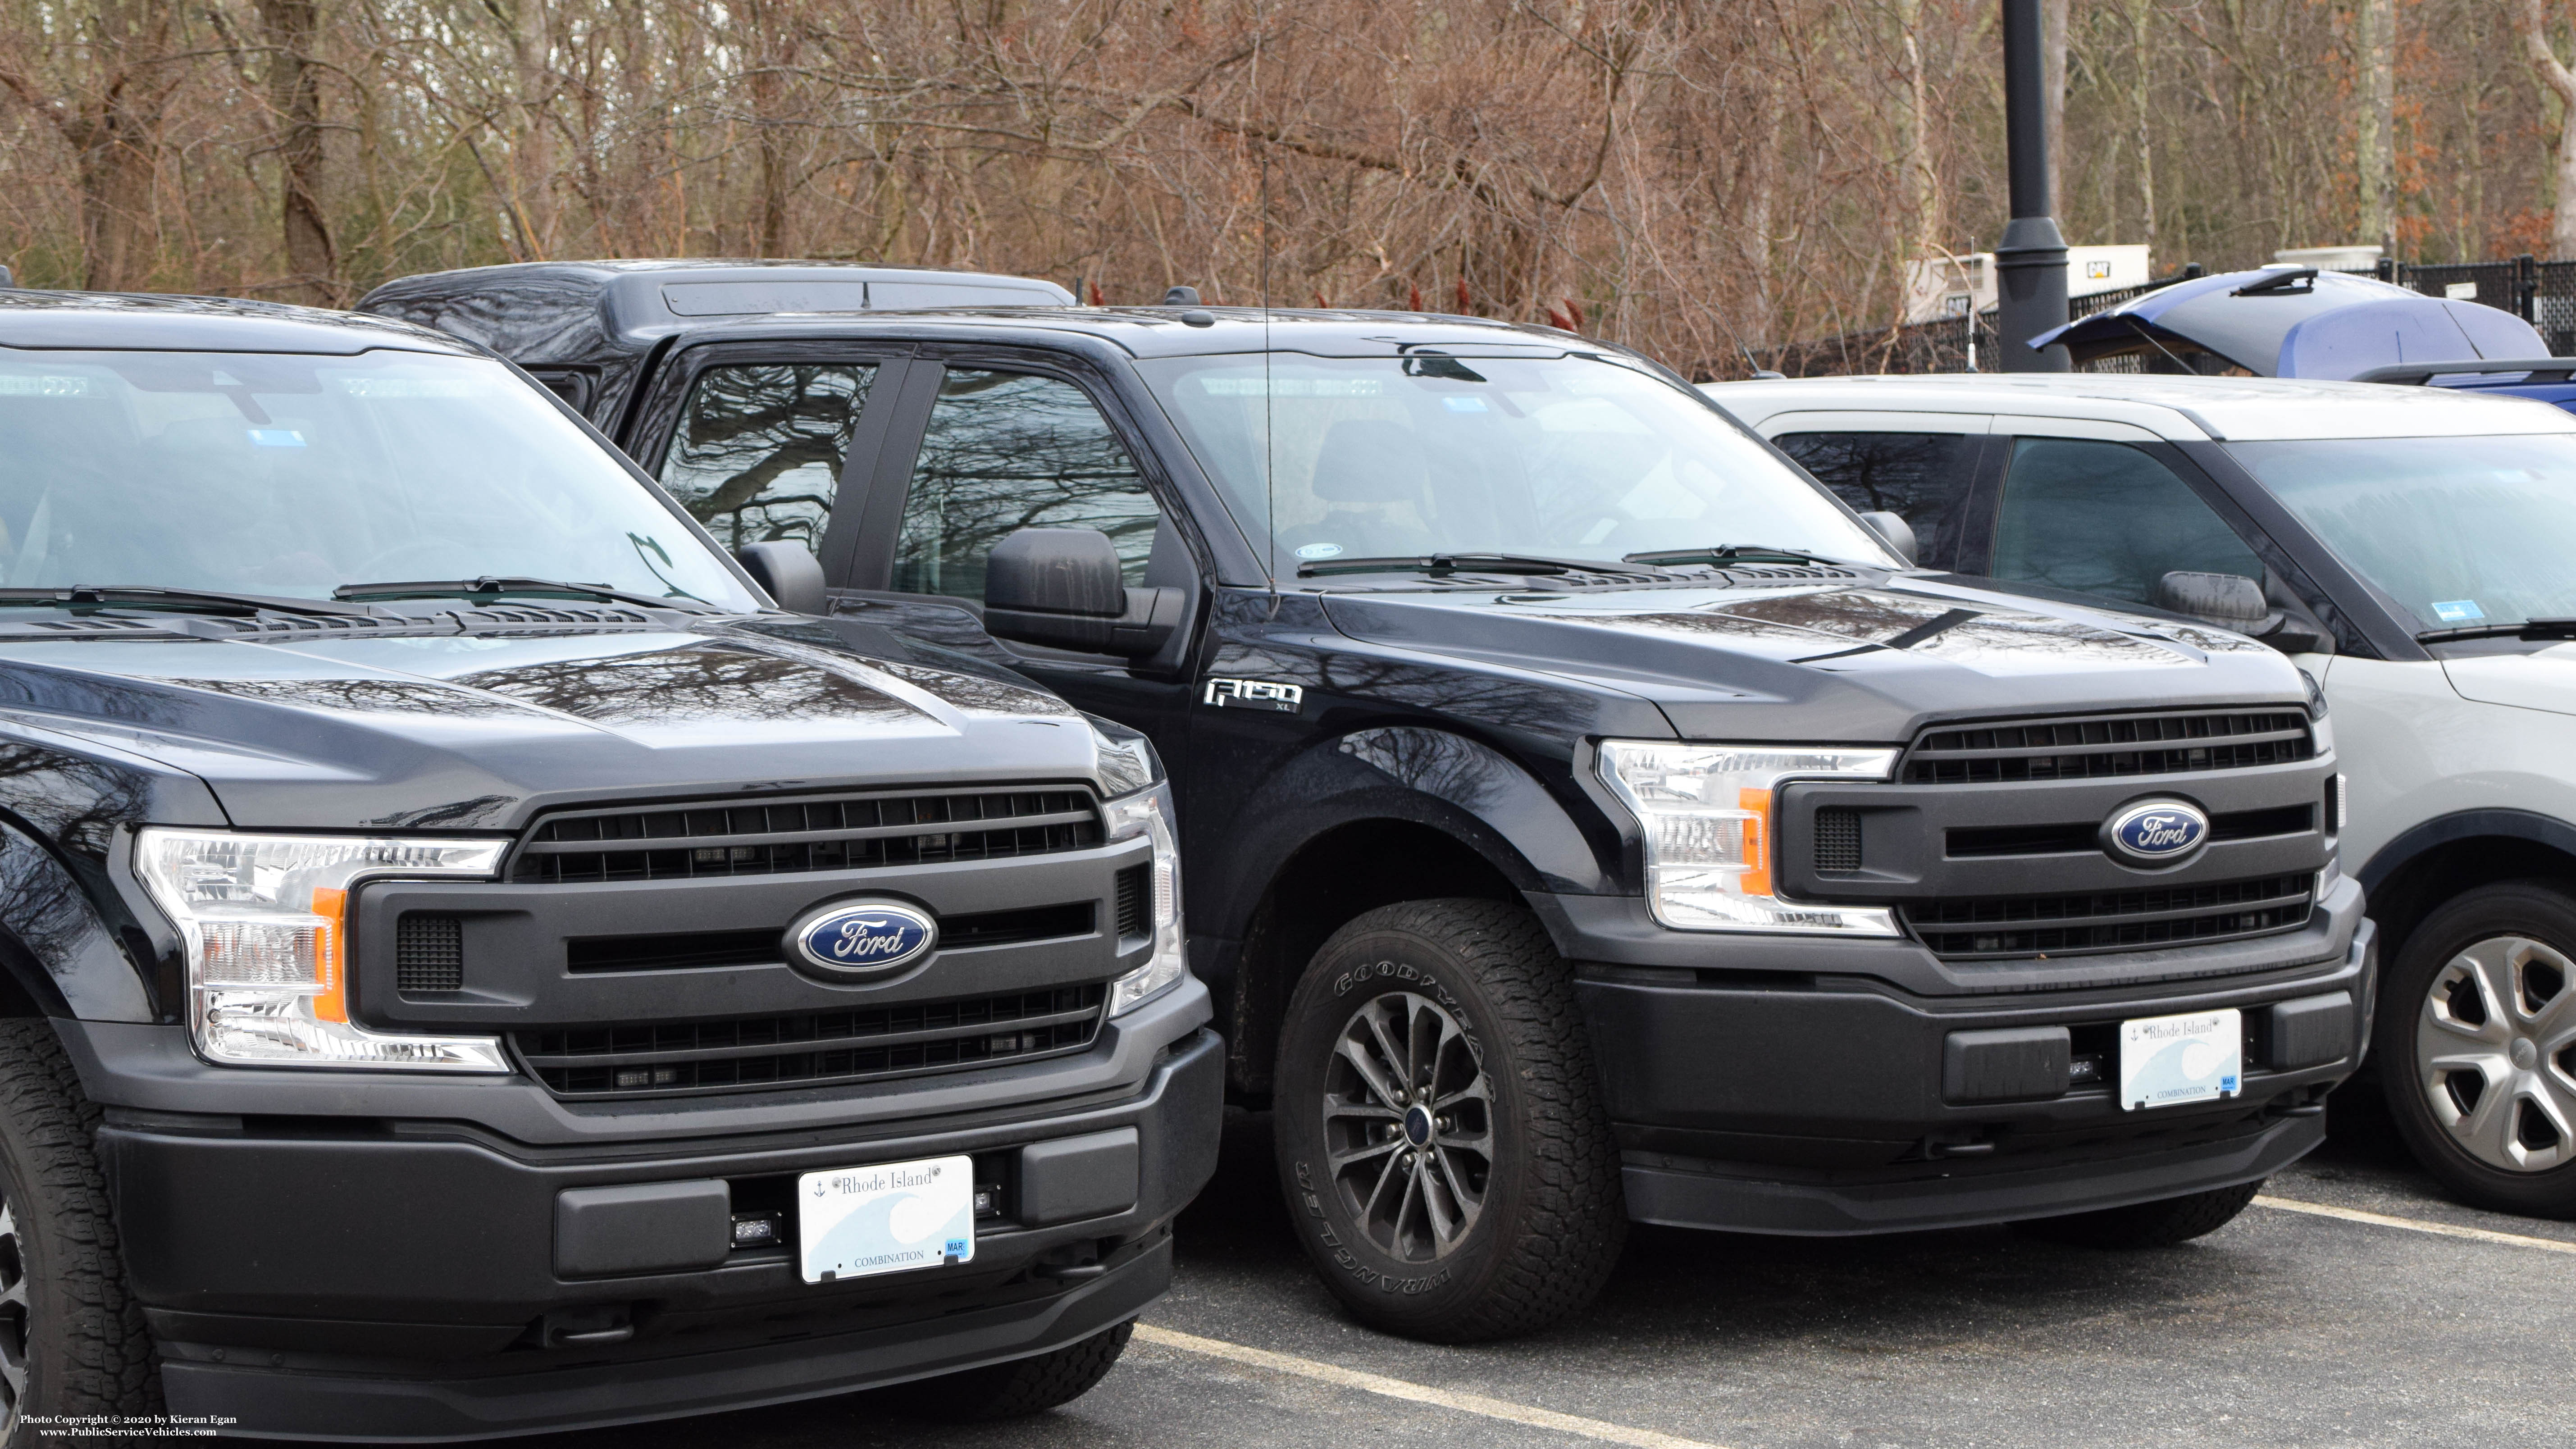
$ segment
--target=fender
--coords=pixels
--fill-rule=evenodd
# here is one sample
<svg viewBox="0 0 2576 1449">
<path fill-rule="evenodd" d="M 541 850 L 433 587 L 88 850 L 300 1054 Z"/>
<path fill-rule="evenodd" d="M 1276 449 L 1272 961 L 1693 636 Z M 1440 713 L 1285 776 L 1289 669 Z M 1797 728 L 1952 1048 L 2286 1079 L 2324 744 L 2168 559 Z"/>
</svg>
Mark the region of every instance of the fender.
<svg viewBox="0 0 2576 1449">
<path fill-rule="evenodd" d="M 0 932 L 15 933 L 15 946 L 0 946 L 0 963 L 41 1010 L 95 1020 L 176 1022 L 183 996 L 176 938 L 143 900 L 129 870 L 132 826 L 146 822 L 225 828 L 230 822 L 202 778 L 141 752 L 154 740 L 144 725 L 95 722 L 98 739 L 68 719 L 0 718 Z"/>
<path fill-rule="evenodd" d="M 14 824 L 0 820 L 0 968 L 43 1014 L 95 1021 L 151 1022 L 156 1018 L 143 981 L 79 880 L 64 863 Z"/>
<path fill-rule="evenodd" d="M 1450 731 L 1403 726 L 1366 729 L 1317 743 L 1295 757 L 1248 798 L 1235 818 L 1252 826 L 1234 837 L 1242 843 L 1216 869 L 1224 885 L 1215 895 L 1227 904 L 1220 932 L 1238 940 L 1267 883 L 1296 852 L 1324 831 L 1362 818 L 1404 819 L 1438 828 L 1477 852 L 1516 888 L 1524 891 L 1583 895 L 1620 893 L 1589 841 L 1559 801 L 1529 771 L 1489 745 Z"/>
<path fill-rule="evenodd" d="M 2486 836 L 2532 840 L 2576 857 L 2576 826 L 2550 816 L 2522 810 L 2491 808 L 2456 812 L 2419 823 L 2385 844 L 2357 875 L 2366 892 L 2375 895 L 2390 876 L 2418 856 L 2438 846 L 2465 839 Z"/>
</svg>

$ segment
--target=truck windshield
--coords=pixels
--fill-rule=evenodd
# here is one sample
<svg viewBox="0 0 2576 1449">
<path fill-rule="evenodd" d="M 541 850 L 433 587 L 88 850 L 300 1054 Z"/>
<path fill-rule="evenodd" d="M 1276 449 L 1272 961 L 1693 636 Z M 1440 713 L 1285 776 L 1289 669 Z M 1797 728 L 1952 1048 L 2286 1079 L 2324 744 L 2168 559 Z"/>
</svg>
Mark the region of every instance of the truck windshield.
<svg viewBox="0 0 2576 1449">
<path fill-rule="evenodd" d="M 2576 575 L 2566 564 L 2576 553 L 2576 434 L 2242 442 L 2228 445 L 2230 453 L 2324 541 L 2346 565 L 2412 615 L 2422 630 L 2510 629 L 2528 620 L 2576 617 Z"/>
<path fill-rule="evenodd" d="M 0 587 L 150 586 L 326 600 L 337 586 L 507 576 L 568 581 L 749 611 L 759 605 L 690 527 L 527 382 L 491 360 L 387 350 L 346 357 L 283 353 L 0 352 Z"/>
<path fill-rule="evenodd" d="M 1140 369 L 1257 546 L 1268 545 L 1274 577 L 1331 560 L 1457 554 L 1511 554 L 1614 563 L 1631 553 L 1755 545 L 1889 567 L 1898 566 L 1877 538 L 1819 489 L 1688 392 L 1626 365 L 1585 356 L 1493 357 L 1416 352 L 1403 358 L 1346 359 L 1279 353 L 1148 360 Z"/>
</svg>

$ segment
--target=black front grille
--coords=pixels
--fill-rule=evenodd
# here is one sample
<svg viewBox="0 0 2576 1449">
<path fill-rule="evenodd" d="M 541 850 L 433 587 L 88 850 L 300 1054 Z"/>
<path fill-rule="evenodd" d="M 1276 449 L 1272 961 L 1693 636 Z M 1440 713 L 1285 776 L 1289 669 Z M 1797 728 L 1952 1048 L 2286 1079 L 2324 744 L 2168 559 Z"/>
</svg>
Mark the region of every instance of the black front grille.
<svg viewBox="0 0 2576 1449">
<path fill-rule="evenodd" d="M 829 871 L 996 858 L 1085 849 L 1103 839 L 1098 811 L 1089 792 L 1078 789 L 1021 787 L 810 796 L 743 802 L 561 812 L 540 819 L 519 847 L 510 873 L 515 881 L 548 884 Z"/>
<path fill-rule="evenodd" d="M 635 971 L 774 964 L 788 960 L 784 927 L 694 933 L 572 938 L 565 940 L 567 967 L 572 972 Z M 1088 935 L 1094 929 L 1095 903 L 1082 902 L 942 917 L 938 923 L 937 947 L 945 951 Z"/>
<path fill-rule="evenodd" d="M 2259 709 L 2016 722 L 1927 730 L 1907 754 L 1901 777 L 1908 784 L 1967 784 L 2094 779 L 2250 768 L 2307 761 L 2314 756 L 2313 740 L 2304 711 Z"/>
<path fill-rule="evenodd" d="M 1820 872 L 1851 872 L 1862 867 L 1862 854 L 1859 810 L 1847 807 L 1821 807 L 1814 814 L 1814 868 Z"/>
<path fill-rule="evenodd" d="M 1906 923 L 1928 948 L 1945 957 L 1997 957 L 2139 949 L 2220 941 L 2294 929 L 2308 923 L 2312 906 L 2313 875 L 2298 874 L 2195 885 L 2038 896 L 1946 899 L 1909 904 L 1902 909 Z"/>
<path fill-rule="evenodd" d="M 1096 983 L 1034 991 L 795 1015 L 542 1029 L 514 1033 L 514 1043 L 527 1068 L 559 1097 L 595 1098 L 847 1083 L 1023 1060 L 1082 1049 L 1092 1043 L 1101 1022 L 1106 986 Z"/>
<path fill-rule="evenodd" d="M 456 991 L 463 988 L 462 920 L 454 915 L 411 912 L 401 915 L 396 932 L 396 989 L 401 993 Z"/>
</svg>

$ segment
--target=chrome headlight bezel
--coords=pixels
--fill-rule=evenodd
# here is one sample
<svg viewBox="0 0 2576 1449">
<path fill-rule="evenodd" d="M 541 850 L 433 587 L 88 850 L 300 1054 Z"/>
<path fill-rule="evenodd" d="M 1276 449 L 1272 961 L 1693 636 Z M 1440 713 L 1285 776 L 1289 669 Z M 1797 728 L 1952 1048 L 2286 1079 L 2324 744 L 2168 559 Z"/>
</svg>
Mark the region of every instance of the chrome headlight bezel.
<svg viewBox="0 0 2576 1449">
<path fill-rule="evenodd" d="M 1890 780 L 1901 751 L 1895 748 L 1828 745 L 1691 743 L 1610 739 L 1598 744 L 1598 777 L 1638 821 L 1648 905 L 1654 919 L 1667 929 L 1693 932 L 1902 937 L 1889 908 L 1805 904 L 1776 895 L 1776 801 L 1778 787 L 1799 779 Z"/>
<path fill-rule="evenodd" d="M 1176 825 L 1168 782 L 1103 803 L 1103 816 L 1111 844 L 1141 837 L 1150 841 L 1152 854 L 1147 870 L 1148 921 L 1152 952 L 1145 963 L 1111 982 L 1106 1009 L 1111 1018 L 1131 1011 L 1178 985 L 1187 976 Z"/>
<path fill-rule="evenodd" d="M 189 1033 L 198 1056 L 216 1066 L 489 1074 L 514 1074 L 515 1070 L 498 1037 L 376 1032 L 350 1018 L 348 923 L 356 891 L 374 879 L 494 879 L 511 842 L 505 839 L 236 832 L 154 826 L 135 832 L 133 874 L 179 934 L 184 962 Z"/>
<path fill-rule="evenodd" d="M 1158 755 L 1147 736 L 1127 726 L 1097 716 L 1086 715 L 1095 746 L 1095 769 L 1104 798 L 1121 799 L 1165 781 L 1166 776 Z"/>
</svg>

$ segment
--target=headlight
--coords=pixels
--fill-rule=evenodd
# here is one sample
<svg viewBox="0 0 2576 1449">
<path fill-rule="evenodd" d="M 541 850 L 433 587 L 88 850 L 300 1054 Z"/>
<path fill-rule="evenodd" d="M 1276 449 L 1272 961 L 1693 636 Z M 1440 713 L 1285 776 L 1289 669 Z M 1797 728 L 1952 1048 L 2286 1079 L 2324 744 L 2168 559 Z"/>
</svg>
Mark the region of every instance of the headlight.
<svg viewBox="0 0 2576 1449">
<path fill-rule="evenodd" d="M 1094 716 L 1087 716 L 1095 742 L 1095 761 L 1106 796 L 1121 797 L 1155 784 L 1165 778 L 1156 753 L 1147 737 L 1134 729 Z"/>
<path fill-rule="evenodd" d="M 1678 930 L 1788 932 L 1888 936 L 1901 934 L 1887 909 L 1804 905 L 1780 900 L 1774 893 L 1776 787 L 1794 778 L 1888 779 L 1896 762 L 1898 750 L 1756 745 L 1705 745 L 1609 740 L 1600 747 L 1600 775 L 1641 822 L 1649 909 L 1660 924 Z"/>
<path fill-rule="evenodd" d="M 1108 1013 L 1113 1016 L 1137 1006 L 1182 980 L 1185 971 L 1178 860 L 1169 786 L 1159 786 L 1108 802 L 1104 808 L 1111 842 L 1144 836 L 1152 842 L 1152 854 L 1145 884 L 1145 914 L 1153 951 L 1145 964 L 1112 983 Z"/>
<path fill-rule="evenodd" d="M 347 931 L 351 893 L 363 879 L 378 877 L 493 877 L 506 841 L 233 834 L 148 828 L 139 833 L 135 867 L 146 888 L 181 931 L 185 950 L 191 1033 L 200 1055 L 218 1065 L 339 1067 L 461 1072 L 512 1072 L 497 1038 L 381 1034 L 349 1020 Z"/>
</svg>

